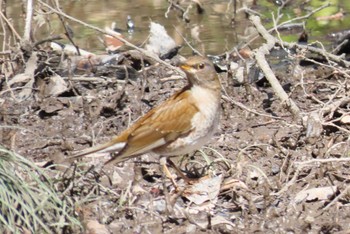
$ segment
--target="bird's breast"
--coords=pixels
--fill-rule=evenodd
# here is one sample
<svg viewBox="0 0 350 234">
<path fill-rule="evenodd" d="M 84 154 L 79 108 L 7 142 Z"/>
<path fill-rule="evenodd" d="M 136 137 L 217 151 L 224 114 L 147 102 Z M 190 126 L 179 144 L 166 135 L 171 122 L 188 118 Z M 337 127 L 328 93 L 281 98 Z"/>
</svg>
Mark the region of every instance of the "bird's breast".
<svg viewBox="0 0 350 234">
<path fill-rule="evenodd" d="M 195 104 L 199 110 L 194 116 L 191 122 L 194 129 L 194 137 L 199 139 L 203 138 L 208 141 L 212 136 L 218 125 L 219 121 L 220 107 L 219 109 L 220 103 L 220 92 L 216 92 L 200 87 L 194 86 L 191 91 L 192 91 L 193 101 L 194 99 Z"/>
<path fill-rule="evenodd" d="M 190 132 L 180 137 L 165 147 L 160 148 L 154 151 L 158 154 L 161 154 L 165 156 L 171 156 L 184 154 L 192 152 L 198 149 L 209 141 L 217 128 L 219 121 L 219 117 L 220 113 L 219 109 L 220 103 L 220 92 L 216 93 L 201 87 L 195 87 L 197 86 L 191 88 L 191 101 L 195 104 L 199 111 L 193 115 L 191 122 L 192 128 Z"/>
</svg>

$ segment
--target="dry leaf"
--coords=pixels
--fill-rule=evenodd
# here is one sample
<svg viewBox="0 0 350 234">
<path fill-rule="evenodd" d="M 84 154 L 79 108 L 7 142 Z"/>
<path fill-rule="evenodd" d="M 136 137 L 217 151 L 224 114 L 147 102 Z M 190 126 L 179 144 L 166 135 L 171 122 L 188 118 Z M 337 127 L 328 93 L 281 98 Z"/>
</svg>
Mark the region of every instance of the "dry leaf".
<svg viewBox="0 0 350 234">
<path fill-rule="evenodd" d="M 226 228 L 229 230 L 233 230 L 233 227 L 235 227 L 234 223 L 233 223 L 225 218 L 219 215 L 214 215 L 216 216 L 212 217 L 211 221 L 211 225 L 213 226 L 218 225 L 226 225 Z"/>
<path fill-rule="evenodd" d="M 37 60 L 38 60 L 36 52 L 32 52 L 32 53 L 26 64 L 26 67 L 24 72 L 25 73 L 19 74 L 14 77 L 8 82 L 8 86 L 10 87 L 15 84 L 18 83 L 25 83 L 22 87 L 22 89 L 18 95 L 15 96 L 19 99 L 23 100 L 29 97 L 31 94 L 33 90 L 34 80 L 34 73 L 37 68 Z"/>
<path fill-rule="evenodd" d="M 332 15 L 320 16 L 315 19 L 319 21 L 322 20 L 342 20 L 344 17 L 344 15 L 342 11 L 341 11 L 337 13 Z"/>
<path fill-rule="evenodd" d="M 350 115 L 346 115 L 342 117 L 340 121 L 341 123 L 346 124 L 350 124 Z"/>
<path fill-rule="evenodd" d="M 123 38 L 123 35 L 120 33 L 115 31 L 110 27 L 105 27 L 105 31 L 111 34 L 111 35 L 105 35 L 104 38 L 104 42 L 106 46 L 107 51 L 112 51 L 112 52 L 117 50 L 122 46 L 124 45 L 124 42 L 121 41 L 117 38 Z"/>
<path fill-rule="evenodd" d="M 19 74 L 15 76 L 10 80 L 8 82 L 8 86 L 11 86 L 16 83 L 20 83 L 22 82 L 26 83 L 30 81 L 32 79 L 34 79 L 34 74 L 35 70 L 37 67 L 37 54 L 34 52 L 33 52 L 29 59 L 28 59 L 24 73 Z"/>
<path fill-rule="evenodd" d="M 325 187 L 313 188 L 302 191 L 297 194 L 294 199 L 295 203 L 299 203 L 303 201 L 309 201 L 307 202 L 323 200 L 327 200 L 336 193 L 337 189 L 337 186 L 328 186 L 330 187 Z"/>
<path fill-rule="evenodd" d="M 321 133 L 322 133 L 323 129 L 320 117 L 318 113 L 314 112 L 312 112 L 308 117 L 307 115 L 306 126 L 306 137 L 309 138 L 316 138 L 320 137 Z"/>
<path fill-rule="evenodd" d="M 178 46 L 176 44 L 175 42 L 167 33 L 165 29 L 162 25 L 152 22 L 151 21 L 150 30 L 150 37 L 148 43 L 145 48 L 150 52 L 155 54 L 161 57 L 167 54 Z"/>
<path fill-rule="evenodd" d="M 74 46 L 69 44 L 61 45 L 55 42 L 51 42 L 50 45 L 50 46 L 52 49 L 54 51 L 58 53 L 63 53 L 67 55 L 78 55 L 77 48 Z M 79 48 L 80 55 L 83 56 L 93 56 L 94 54 L 85 50 Z"/>
<path fill-rule="evenodd" d="M 183 194 L 187 199 L 198 205 L 202 204 L 207 201 L 211 201 L 217 198 L 218 194 L 219 194 L 222 181 L 222 175 L 211 178 L 206 178 L 201 180 L 197 183 L 193 185 L 189 188 L 187 188 Z"/>
<path fill-rule="evenodd" d="M 197 25 L 195 26 L 191 29 L 191 37 L 196 41 L 199 43 L 201 42 L 200 35 L 201 30 L 201 26 Z"/>
<path fill-rule="evenodd" d="M 50 77 L 48 83 L 43 86 L 45 86 L 43 90 L 44 90 L 44 95 L 45 97 L 54 96 L 58 96 L 58 95 L 63 93 L 68 90 L 68 86 L 61 76 L 55 75 L 51 77 Z"/>
<path fill-rule="evenodd" d="M 110 234 L 110 233 L 107 228 L 106 225 L 101 224 L 96 220 L 88 220 L 86 224 L 86 233 L 89 234 Z"/>
</svg>

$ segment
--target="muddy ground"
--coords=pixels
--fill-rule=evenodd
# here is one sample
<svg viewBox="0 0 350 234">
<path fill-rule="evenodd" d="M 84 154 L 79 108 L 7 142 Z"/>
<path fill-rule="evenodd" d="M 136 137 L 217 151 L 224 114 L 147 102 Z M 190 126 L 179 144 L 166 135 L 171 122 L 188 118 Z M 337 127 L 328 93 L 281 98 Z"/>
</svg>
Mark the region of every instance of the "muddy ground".
<svg viewBox="0 0 350 234">
<path fill-rule="evenodd" d="M 162 179 L 158 158 L 152 155 L 147 155 L 127 161 L 119 165 L 109 165 L 101 169 L 97 167 L 109 159 L 109 155 L 93 155 L 74 162 L 68 158 L 74 152 L 106 141 L 127 127 L 140 116 L 186 84 L 176 72 L 160 64 L 152 62 L 146 67 L 139 66 L 126 50 L 123 58 L 102 67 L 94 66 L 66 73 L 67 70 L 51 66 L 39 67 L 48 59 L 56 56 L 40 52 L 34 88 L 28 97 L 22 100 L 17 96 L 23 89 L 14 89 L 22 85 L 14 84 L 12 92 L 2 93 L 0 111 L 2 130 L 2 145 L 32 160 L 42 167 L 50 167 L 52 177 L 57 179 L 56 189 L 75 200 L 74 211 L 84 225 L 85 230 L 115 233 L 329 233 L 349 233 L 350 228 L 349 185 L 350 174 L 349 151 L 349 104 L 349 78 L 340 72 L 349 72 L 338 65 L 330 66 L 312 63 L 301 66 L 297 54 L 289 54 L 288 63 L 276 67 L 275 72 L 280 83 L 301 110 L 300 116 L 294 118 L 277 97 L 266 80 L 237 82 L 231 70 L 219 73 L 223 88 L 222 109 L 220 128 L 211 142 L 198 152 L 174 159 L 184 172 L 195 178 L 223 178 L 214 187 L 219 193 L 198 204 L 190 201 L 189 194 L 193 185 L 186 184 L 174 174 L 179 187 L 176 191 L 168 179 Z M 64 89 L 55 93 L 50 85 L 55 72 L 67 84 Z M 69 231 L 75 233 L 83 230 L 73 226 Z M 126 63 L 129 69 L 127 75 L 123 69 Z M 176 64 L 176 57 L 166 63 Z M 8 87 L 3 82 L 2 91 Z"/>
<path fill-rule="evenodd" d="M 176 70 L 157 62 L 137 51 L 127 49 L 114 55 L 94 56 L 73 56 L 61 55 L 46 48 L 27 49 L 22 45 L 21 50 L 13 50 L 6 61 L 1 59 L 4 68 L 0 86 L 0 101 L 1 145 L 33 161 L 43 168 L 47 168 L 55 183 L 55 189 L 65 199 L 74 200 L 72 213 L 81 219 L 83 227 L 69 226 L 62 232 L 111 233 L 332 233 L 350 233 L 350 176 L 349 149 L 350 117 L 349 73 L 348 64 L 333 60 L 304 50 L 283 50 L 278 47 L 268 61 L 283 88 L 301 112 L 293 115 L 279 98 L 252 57 L 243 59 L 234 52 L 216 59 L 222 85 L 222 112 L 219 129 L 210 143 L 193 154 L 176 157 L 174 161 L 184 173 L 195 179 L 190 184 L 186 183 L 172 171 L 178 184 L 177 188 L 160 173 L 158 156 L 144 155 L 117 165 L 101 166 L 111 155 L 91 155 L 78 160 L 69 158 L 75 152 L 106 141 L 126 128 L 142 115 L 185 85 L 186 81 Z M 176 66 L 182 55 L 178 55 L 164 62 Z"/>
</svg>

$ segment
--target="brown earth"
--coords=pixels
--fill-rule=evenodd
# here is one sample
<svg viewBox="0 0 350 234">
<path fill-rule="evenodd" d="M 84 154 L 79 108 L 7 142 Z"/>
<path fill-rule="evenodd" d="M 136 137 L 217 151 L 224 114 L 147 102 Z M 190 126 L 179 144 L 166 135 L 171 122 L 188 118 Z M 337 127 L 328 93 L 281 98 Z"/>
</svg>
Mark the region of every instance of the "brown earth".
<svg viewBox="0 0 350 234">
<path fill-rule="evenodd" d="M 86 157 L 77 162 L 67 159 L 73 152 L 106 141 L 126 128 L 141 115 L 185 85 L 185 80 L 173 78 L 176 72 L 160 64 L 150 62 L 148 67 L 141 67 L 126 51 L 125 57 L 103 66 L 91 64 L 80 71 L 67 72 L 67 66 L 60 70 L 54 66 L 41 68 L 39 64 L 36 70 L 35 88 L 27 99 L 21 101 L 17 95 L 22 91 L 20 84 L 15 84 L 12 91 L 1 95 L 0 118 L 3 129 L 1 144 L 45 167 L 51 166 L 52 177 L 58 179 L 56 189 L 75 200 L 74 208 L 88 231 L 104 233 L 325 233 L 350 233 L 350 207 L 349 119 L 349 80 L 342 67 L 311 64 L 302 67 L 294 54 L 287 65 L 276 66 L 275 71 L 280 83 L 301 110 L 301 115 L 294 118 L 277 97 L 266 80 L 239 83 L 233 78 L 232 71 L 219 73 L 223 87 L 222 112 L 220 128 L 214 138 L 207 146 L 191 155 L 175 159 L 182 170 L 190 176 L 203 178 L 223 176 L 220 193 L 200 205 L 190 201 L 189 194 L 193 187 L 174 175 L 179 186 L 177 191 L 168 179 L 163 180 L 159 168 L 158 158 L 151 155 L 145 155 L 118 165 L 109 165 L 101 169 L 98 165 L 109 159 L 108 155 L 99 157 L 95 155 Z M 50 85 L 54 72 L 63 79 L 68 88 L 54 95 Z M 130 68 L 126 76 L 123 64 Z M 45 61 L 43 54 L 39 54 L 39 61 Z M 175 59 L 166 62 L 177 64 Z M 4 82 L 1 90 L 7 90 Z M 45 58 L 54 58 L 52 53 Z"/>
</svg>

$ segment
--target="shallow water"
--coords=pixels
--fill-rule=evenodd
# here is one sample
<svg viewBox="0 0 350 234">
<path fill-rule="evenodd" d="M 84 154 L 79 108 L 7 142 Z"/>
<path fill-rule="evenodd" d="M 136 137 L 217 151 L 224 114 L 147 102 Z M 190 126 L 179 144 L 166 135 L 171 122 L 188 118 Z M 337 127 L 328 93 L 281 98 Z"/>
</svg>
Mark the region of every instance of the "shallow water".
<svg viewBox="0 0 350 234">
<path fill-rule="evenodd" d="M 164 25 L 170 35 L 180 44 L 185 45 L 181 52 L 186 55 L 192 52 L 183 39 L 184 37 L 195 48 L 204 54 L 220 54 L 245 41 L 245 36 L 248 32 L 250 27 L 249 21 L 242 12 L 238 14 L 234 24 L 232 20 L 234 13 L 232 1 L 218 0 L 214 1 L 206 0 L 201 1 L 205 10 L 204 14 L 197 14 L 194 6 L 189 12 L 190 22 L 186 23 L 182 20 L 178 11 L 172 9 L 165 17 L 169 4 L 166 0 L 123 0 L 119 1 L 105 0 L 72 0 L 68 1 L 61 1 L 61 7 L 64 12 L 87 23 L 103 28 L 111 25 L 113 21 L 129 41 L 137 45 L 142 45 L 147 39 L 149 32 L 149 22 L 153 21 Z M 329 45 L 329 39 L 324 35 L 350 28 L 350 17 L 348 13 L 340 20 L 317 20 L 313 16 L 306 22 L 306 30 L 309 35 L 310 41 L 318 40 Z M 74 39 L 80 48 L 99 53 L 104 53 L 104 46 L 101 41 L 102 35 L 74 22 L 67 21 L 74 33 Z M 38 29 L 33 36 L 37 39 L 41 39 L 64 32 L 62 25 L 57 16 L 37 14 L 34 28 Z M 304 14 L 310 9 L 314 9 L 324 3 L 324 1 L 310 1 L 306 3 L 300 0 L 287 6 L 283 11 L 283 20 L 288 20 Z M 257 0 L 257 5 L 253 5 L 247 1 L 241 1 L 264 16 L 264 24 L 267 28 L 272 26 L 272 11 L 276 16 L 277 5 L 270 1 Z M 23 6 L 21 0 L 13 0 L 7 4 L 7 12 L 9 17 L 14 23 L 16 30 L 21 34 L 23 29 Z M 342 0 L 332 0 L 333 6 L 326 9 L 315 15 L 318 16 L 324 14 L 329 15 L 334 14 L 342 10 L 346 12 L 350 11 L 350 1 Z M 282 31 L 282 38 L 288 41 L 296 41 L 302 29 Z M 135 23 L 136 27 L 133 33 L 128 33 L 126 29 L 126 15 L 130 15 Z M 191 33 L 196 26 L 198 30 L 200 41 L 193 39 Z M 68 40 L 60 40 L 64 43 L 68 43 Z M 243 6 L 238 4 L 237 9 Z M 43 23 L 38 30 L 39 24 Z"/>
</svg>

